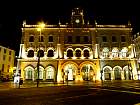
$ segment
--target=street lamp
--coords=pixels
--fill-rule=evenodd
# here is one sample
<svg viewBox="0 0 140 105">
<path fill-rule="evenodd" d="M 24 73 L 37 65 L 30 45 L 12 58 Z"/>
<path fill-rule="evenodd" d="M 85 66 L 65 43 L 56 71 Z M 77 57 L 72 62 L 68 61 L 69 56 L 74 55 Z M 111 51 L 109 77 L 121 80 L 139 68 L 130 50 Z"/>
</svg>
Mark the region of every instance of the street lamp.
<svg viewBox="0 0 140 105">
<path fill-rule="evenodd" d="M 37 68 L 37 75 L 38 73 L 37 78 L 38 76 L 37 81 L 37 88 L 39 84 L 39 71 L 40 59 L 40 42 L 38 48 L 38 54 L 37 52 L 38 57 Z M 42 22 L 40 25 L 39 23 L 39 28 L 36 30 L 40 32 L 39 37 L 39 42 L 41 38 L 41 31 L 45 26 L 44 22 L 43 24 Z"/>
</svg>

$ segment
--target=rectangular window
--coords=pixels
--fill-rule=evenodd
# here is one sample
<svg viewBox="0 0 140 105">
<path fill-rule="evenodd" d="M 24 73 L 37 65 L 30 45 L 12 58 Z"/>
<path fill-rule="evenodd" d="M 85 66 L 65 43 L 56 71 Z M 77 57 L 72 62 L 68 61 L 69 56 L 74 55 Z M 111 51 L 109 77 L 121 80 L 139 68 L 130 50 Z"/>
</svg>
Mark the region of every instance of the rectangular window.
<svg viewBox="0 0 140 105">
<path fill-rule="evenodd" d="M 76 43 L 79 43 L 80 41 L 80 36 L 76 36 Z"/>
<path fill-rule="evenodd" d="M 84 36 L 84 42 L 89 42 L 88 36 Z"/>
<path fill-rule="evenodd" d="M 121 36 L 121 42 L 126 42 L 125 36 Z"/>
<path fill-rule="evenodd" d="M 117 42 L 117 40 L 115 36 L 112 36 L 112 42 Z"/>
<path fill-rule="evenodd" d="M 68 36 L 68 41 L 69 43 L 72 42 L 72 36 Z"/>
<path fill-rule="evenodd" d="M 4 49 L 4 53 L 6 53 L 6 49 Z"/>
<path fill-rule="evenodd" d="M 3 55 L 3 62 L 6 58 L 6 55 Z"/>
<path fill-rule="evenodd" d="M 4 72 L 4 64 L 2 64 L 2 72 Z"/>
<path fill-rule="evenodd" d="M 103 36 L 102 39 L 103 42 L 107 42 L 107 37 L 105 36 Z"/>
<path fill-rule="evenodd" d="M 49 42 L 53 42 L 53 36 L 49 36 Z"/>
<path fill-rule="evenodd" d="M 34 36 L 30 36 L 29 38 L 29 42 L 34 42 Z"/>
<path fill-rule="evenodd" d="M 39 36 L 39 42 L 44 42 L 44 40 L 43 36 Z"/>
<path fill-rule="evenodd" d="M 9 63 L 11 61 L 11 57 L 9 55 Z"/>
<path fill-rule="evenodd" d="M 7 70 L 8 73 L 10 69 L 10 65 L 8 65 Z"/>
<path fill-rule="evenodd" d="M 9 51 L 9 55 L 11 55 L 11 51 Z"/>
</svg>

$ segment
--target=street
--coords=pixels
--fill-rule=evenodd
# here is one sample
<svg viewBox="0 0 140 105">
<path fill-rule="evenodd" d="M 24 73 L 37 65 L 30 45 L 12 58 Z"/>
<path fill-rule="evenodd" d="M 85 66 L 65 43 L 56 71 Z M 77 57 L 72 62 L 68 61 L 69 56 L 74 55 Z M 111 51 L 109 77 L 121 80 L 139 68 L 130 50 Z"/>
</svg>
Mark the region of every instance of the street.
<svg viewBox="0 0 140 105">
<path fill-rule="evenodd" d="M 7 88 L 3 88 L 4 86 L 2 88 L 2 82 L 0 85 L 0 105 L 90 105 L 88 104 L 95 105 L 140 105 L 137 103 L 140 103 L 140 83 L 138 82 L 133 81 L 124 82 L 120 81 L 116 82 L 111 82 L 107 81 L 102 84 L 97 82 L 98 83 L 88 82 L 83 84 L 85 85 L 82 85 L 82 83 L 78 85 L 73 84 L 65 85 L 60 84 L 55 86 L 52 86 L 55 84 L 44 86 L 40 83 L 40 88 L 32 87 L 26 88 L 21 86 L 21 88 L 15 88 L 11 87 Z"/>
</svg>

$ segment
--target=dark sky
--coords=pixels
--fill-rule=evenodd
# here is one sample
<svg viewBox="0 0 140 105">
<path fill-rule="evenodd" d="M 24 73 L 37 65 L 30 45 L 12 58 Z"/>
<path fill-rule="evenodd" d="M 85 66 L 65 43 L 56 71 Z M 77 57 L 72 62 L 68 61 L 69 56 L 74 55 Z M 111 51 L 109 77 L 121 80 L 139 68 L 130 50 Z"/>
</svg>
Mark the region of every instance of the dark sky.
<svg viewBox="0 0 140 105">
<path fill-rule="evenodd" d="M 49 24 L 57 24 L 59 20 L 60 19 L 62 23 L 66 23 L 70 19 L 71 11 L 73 8 L 78 7 L 82 8 L 84 11 L 85 19 L 91 21 L 92 25 L 95 19 L 96 19 L 98 23 L 103 24 L 126 24 L 128 20 L 130 20 L 134 29 L 134 33 L 140 31 L 140 12 L 138 0 L 87 0 L 43 0 L 45 1 L 40 0 L 36 1 L 37 0 L 29 0 L 27 1 L 19 0 L 19 2 L 15 1 L 16 2 L 12 1 L 11 2 L 7 1 L 3 2 L 0 3 L 0 44 L 2 45 L 10 48 L 16 50 L 16 55 L 18 55 L 20 41 L 21 39 L 21 29 L 22 21 L 26 19 L 28 24 L 29 23 L 33 23 L 35 24 L 39 21 L 43 20 Z"/>
</svg>

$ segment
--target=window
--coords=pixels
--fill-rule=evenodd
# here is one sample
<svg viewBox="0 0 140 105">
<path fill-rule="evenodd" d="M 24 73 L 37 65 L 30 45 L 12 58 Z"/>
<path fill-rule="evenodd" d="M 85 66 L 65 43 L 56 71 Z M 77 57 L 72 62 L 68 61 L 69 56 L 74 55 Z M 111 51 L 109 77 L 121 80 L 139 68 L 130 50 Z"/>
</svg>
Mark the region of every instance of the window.
<svg viewBox="0 0 140 105">
<path fill-rule="evenodd" d="M 2 64 L 2 72 L 4 72 L 4 64 Z"/>
<path fill-rule="evenodd" d="M 76 50 L 76 57 L 81 57 L 81 51 L 80 50 Z"/>
<path fill-rule="evenodd" d="M 84 57 L 88 58 L 89 56 L 89 51 L 88 50 L 84 50 Z"/>
<path fill-rule="evenodd" d="M 117 40 L 115 36 L 112 36 L 112 42 L 117 42 Z"/>
<path fill-rule="evenodd" d="M 6 58 L 6 55 L 3 55 L 3 62 Z"/>
<path fill-rule="evenodd" d="M 11 55 L 11 51 L 9 51 L 9 55 Z"/>
<path fill-rule="evenodd" d="M 34 42 L 34 36 L 30 36 L 29 38 L 29 42 Z"/>
<path fill-rule="evenodd" d="M 73 51 L 72 50 L 68 50 L 67 53 L 67 57 L 71 58 L 72 56 L 73 58 Z"/>
<path fill-rule="evenodd" d="M 88 41 L 88 36 L 84 36 L 84 42 L 88 42 L 89 40 Z"/>
<path fill-rule="evenodd" d="M 126 41 L 125 36 L 121 36 L 121 42 L 125 42 Z"/>
<path fill-rule="evenodd" d="M 43 50 L 39 50 L 37 56 L 38 58 L 40 53 L 40 57 L 44 57 L 44 51 Z"/>
<path fill-rule="evenodd" d="M 106 57 L 104 58 L 109 57 L 109 50 L 106 46 L 105 49 L 104 47 L 102 53 L 103 51 L 103 57 Z"/>
<path fill-rule="evenodd" d="M 53 42 L 53 36 L 49 36 L 49 42 Z"/>
<path fill-rule="evenodd" d="M 68 36 L 68 42 L 72 42 L 72 36 Z"/>
<path fill-rule="evenodd" d="M 34 51 L 33 50 L 29 50 L 28 53 L 27 57 L 34 57 Z"/>
<path fill-rule="evenodd" d="M 11 57 L 9 55 L 9 63 L 11 61 Z"/>
<path fill-rule="evenodd" d="M 4 49 L 4 53 L 6 53 L 6 49 Z"/>
<path fill-rule="evenodd" d="M 103 42 L 107 42 L 107 37 L 105 36 L 102 37 Z"/>
<path fill-rule="evenodd" d="M 80 41 L 80 36 L 76 36 L 76 42 L 79 43 Z"/>
<path fill-rule="evenodd" d="M 49 50 L 47 56 L 48 57 L 53 57 L 54 55 L 54 51 L 53 50 Z"/>
<path fill-rule="evenodd" d="M 43 36 L 39 36 L 39 42 L 44 42 L 44 40 Z"/>
<path fill-rule="evenodd" d="M 9 73 L 10 65 L 8 65 L 7 69 L 7 73 L 8 71 Z"/>
</svg>

